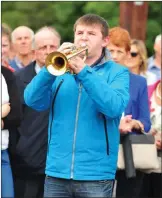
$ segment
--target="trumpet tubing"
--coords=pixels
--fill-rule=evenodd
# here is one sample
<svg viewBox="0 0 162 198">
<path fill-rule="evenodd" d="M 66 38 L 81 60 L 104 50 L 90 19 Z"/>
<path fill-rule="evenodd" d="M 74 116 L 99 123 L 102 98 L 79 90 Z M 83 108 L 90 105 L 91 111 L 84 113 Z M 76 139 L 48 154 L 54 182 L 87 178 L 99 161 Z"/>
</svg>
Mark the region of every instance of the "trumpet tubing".
<svg viewBox="0 0 162 198">
<path fill-rule="evenodd" d="M 50 53 L 47 57 L 45 61 L 45 65 L 48 71 L 52 74 L 56 76 L 63 75 L 64 73 L 69 71 L 68 68 L 68 61 L 72 58 L 79 55 L 80 54 L 85 51 L 85 56 L 87 56 L 88 52 L 88 48 L 87 46 L 76 48 L 78 47 L 73 46 L 70 52 L 69 52 L 65 54 L 62 53 L 57 51 Z"/>
</svg>

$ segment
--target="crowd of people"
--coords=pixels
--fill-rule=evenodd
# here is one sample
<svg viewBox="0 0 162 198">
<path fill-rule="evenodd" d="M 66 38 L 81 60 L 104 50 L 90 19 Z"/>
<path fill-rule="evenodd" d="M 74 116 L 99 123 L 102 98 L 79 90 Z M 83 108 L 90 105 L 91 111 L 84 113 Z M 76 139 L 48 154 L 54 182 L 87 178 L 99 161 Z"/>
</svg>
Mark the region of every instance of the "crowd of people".
<svg viewBox="0 0 162 198">
<path fill-rule="evenodd" d="M 32 29 L 26 26 L 20 26 L 11 31 L 7 24 L 2 24 L 1 62 L 2 92 L 2 117 L 1 121 L 2 137 L 1 155 L 2 173 L 2 186 L 1 193 L 3 198 L 8 197 L 22 198 L 71 197 L 87 198 L 92 197 L 151 197 L 162 197 L 162 175 L 161 160 L 162 154 L 161 121 L 161 34 L 155 38 L 153 57 L 148 58 L 146 46 L 142 40 L 132 38 L 127 30 L 120 27 L 109 28 L 107 21 L 103 18 L 94 14 L 86 14 L 77 19 L 74 25 L 74 43 L 66 42 L 61 45 L 61 36 L 54 27 L 48 26 L 42 27 L 34 33 Z M 118 155 L 120 138 L 128 134 L 140 136 L 149 134 L 154 138 L 158 163 L 158 169 L 137 169 L 134 177 L 128 178 L 125 169 L 118 169 Z M 46 58 L 51 52 L 58 51 L 64 54 L 70 53 L 73 46 L 79 47 L 84 45 L 88 46 L 88 54 L 82 53 L 68 60 L 68 71 L 58 76 L 51 74 L 45 64 Z M 149 158 L 149 149 L 147 155 Z"/>
</svg>

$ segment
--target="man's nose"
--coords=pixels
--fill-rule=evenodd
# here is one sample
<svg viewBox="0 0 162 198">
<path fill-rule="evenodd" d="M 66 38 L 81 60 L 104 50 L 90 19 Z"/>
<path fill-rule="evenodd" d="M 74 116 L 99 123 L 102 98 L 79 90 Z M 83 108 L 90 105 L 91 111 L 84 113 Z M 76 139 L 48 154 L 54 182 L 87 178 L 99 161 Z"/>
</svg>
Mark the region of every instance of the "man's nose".
<svg viewBox="0 0 162 198">
<path fill-rule="evenodd" d="M 21 41 L 22 44 L 25 44 L 26 43 L 26 39 L 24 38 L 22 38 Z"/>
<path fill-rule="evenodd" d="M 51 49 L 50 46 L 47 46 L 46 49 L 46 53 L 49 54 L 53 51 Z"/>
<path fill-rule="evenodd" d="M 82 37 L 80 37 L 84 40 L 87 40 L 88 39 L 87 34 L 88 33 L 83 33 Z"/>
</svg>

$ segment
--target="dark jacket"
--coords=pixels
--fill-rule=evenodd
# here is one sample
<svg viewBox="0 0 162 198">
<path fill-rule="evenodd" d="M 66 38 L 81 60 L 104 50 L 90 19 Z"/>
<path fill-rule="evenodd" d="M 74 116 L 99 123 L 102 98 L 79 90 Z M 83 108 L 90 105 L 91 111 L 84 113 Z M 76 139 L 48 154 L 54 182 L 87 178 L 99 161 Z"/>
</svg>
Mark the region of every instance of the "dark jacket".
<svg viewBox="0 0 162 198">
<path fill-rule="evenodd" d="M 47 138 L 48 134 L 47 133 L 48 123 L 49 111 L 47 110 L 43 112 L 38 112 L 32 109 L 25 104 L 23 94 L 24 94 L 24 90 L 26 87 L 34 77 L 36 75 L 35 68 L 35 62 L 33 62 L 21 70 L 20 70 L 15 73 L 17 80 L 17 82 L 20 88 L 21 97 L 21 101 L 23 105 L 23 119 L 19 128 L 18 128 L 20 135 L 20 137 L 17 145 L 16 160 L 16 170 L 21 174 L 31 175 L 34 174 L 44 174 L 45 168 L 46 157 L 47 149 Z"/>
<path fill-rule="evenodd" d="M 20 95 L 17 84 L 16 83 L 16 79 L 13 72 L 11 71 L 7 68 L 3 66 L 1 68 L 1 72 L 3 75 L 6 81 L 8 89 L 10 100 L 9 100 L 11 108 L 11 110 L 9 114 L 3 119 L 4 125 L 4 129 L 8 129 L 9 131 L 9 152 L 10 154 L 15 152 L 17 142 L 19 137 L 19 132 L 18 134 L 17 128 L 20 124 L 22 119 L 22 106 L 20 100 Z"/>
</svg>

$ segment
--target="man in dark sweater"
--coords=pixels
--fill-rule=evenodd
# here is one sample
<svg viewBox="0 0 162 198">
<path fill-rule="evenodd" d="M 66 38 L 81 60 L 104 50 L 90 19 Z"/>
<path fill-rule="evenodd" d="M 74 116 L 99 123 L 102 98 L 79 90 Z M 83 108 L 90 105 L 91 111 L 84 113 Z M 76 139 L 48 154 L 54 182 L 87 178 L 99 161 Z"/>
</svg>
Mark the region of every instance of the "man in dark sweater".
<svg viewBox="0 0 162 198">
<path fill-rule="evenodd" d="M 26 67 L 19 71 L 15 73 L 17 80 L 18 86 L 20 87 L 21 101 L 23 105 L 23 119 L 19 128 L 20 137 L 17 145 L 16 156 L 14 163 L 14 168 L 15 194 L 15 198 L 39 198 L 43 197 L 44 187 L 45 171 L 45 167 L 47 148 L 47 141 L 48 133 L 47 135 L 48 124 L 49 110 L 42 112 L 38 112 L 30 108 L 25 104 L 24 99 L 24 90 L 28 84 L 37 74 L 45 64 L 45 60 L 48 54 L 54 51 L 56 51 L 60 44 L 60 37 L 58 33 L 53 28 L 49 27 L 42 27 L 35 35 L 34 44 L 36 61 L 33 62 Z"/>
</svg>

